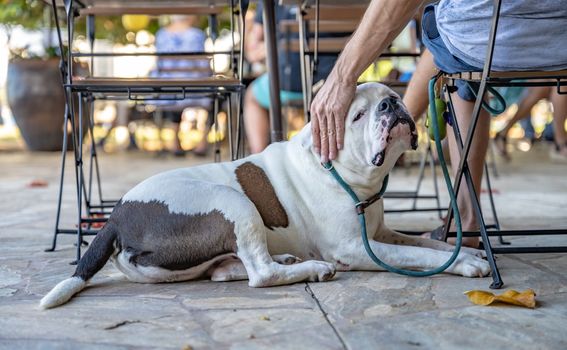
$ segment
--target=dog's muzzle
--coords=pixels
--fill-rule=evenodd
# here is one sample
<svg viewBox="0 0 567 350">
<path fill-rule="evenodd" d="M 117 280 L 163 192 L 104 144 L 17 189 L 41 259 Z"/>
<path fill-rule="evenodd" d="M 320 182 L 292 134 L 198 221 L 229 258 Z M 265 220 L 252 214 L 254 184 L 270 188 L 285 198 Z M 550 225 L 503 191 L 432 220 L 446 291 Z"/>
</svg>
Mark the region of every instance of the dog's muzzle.
<svg viewBox="0 0 567 350">
<path fill-rule="evenodd" d="M 383 130 L 387 131 L 388 142 L 390 142 L 392 129 L 401 124 L 404 125 L 408 125 L 410 130 L 410 146 L 413 150 L 417 149 L 417 134 L 416 127 L 414 122 L 403 105 L 399 103 L 398 99 L 394 97 L 386 97 L 378 105 L 376 109 L 376 115 L 383 118 L 382 121 Z M 374 156 L 372 163 L 376 166 L 381 166 L 385 160 L 386 148 Z"/>
<path fill-rule="evenodd" d="M 378 104 L 376 114 L 379 115 L 383 115 L 385 114 L 390 116 L 389 121 L 387 126 L 388 134 L 395 127 L 400 124 L 405 124 L 409 125 L 410 130 L 411 134 L 411 140 L 410 145 L 413 150 L 417 149 L 417 133 L 416 126 L 413 120 L 407 112 L 404 106 L 400 104 L 398 99 L 393 97 L 386 97 Z"/>
</svg>

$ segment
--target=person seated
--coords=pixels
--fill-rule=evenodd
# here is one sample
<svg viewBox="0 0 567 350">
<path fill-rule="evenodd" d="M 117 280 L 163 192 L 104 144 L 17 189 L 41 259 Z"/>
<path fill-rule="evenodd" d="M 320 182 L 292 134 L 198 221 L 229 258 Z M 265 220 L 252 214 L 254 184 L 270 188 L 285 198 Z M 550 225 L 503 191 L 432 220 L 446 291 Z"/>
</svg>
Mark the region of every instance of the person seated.
<svg viewBox="0 0 567 350">
<path fill-rule="evenodd" d="M 200 17 L 193 15 L 174 15 L 169 17 L 170 23 L 165 27 L 158 30 L 155 39 L 156 52 L 170 53 L 175 52 L 205 52 L 206 35 L 202 30 L 196 27 Z M 181 59 L 164 56 L 158 59 L 157 66 L 151 75 L 155 77 L 166 78 L 185 78 L 189 79 L 206 77 L 211 75 L 210 64 L 209 60 L 185 58 Z M 152 101 L 163 110 L 163 117 L 172 121 L 175 135 L 172 153 L 176 156 L 183 156 L 185 152 L 182 147 L 179 136 L 180 126 L 184 109 L 189 106 L 195 108 L 203 108 L 210 110 L 211 102 L 210 98 L 198 97 L 190 97 L 182 101 Z M 205 155 L 207 148 L 207 130 L 205 130 L 204 136 L 199 144 L 192 152 L 197 155 Z"/>
<path fill-rule="evenodd" d="M 244 117 L 246 134 L 251 153 L 258 153 L 265 149 L 270 142 L 269 129 L 270 87 L 268 74 L 265 73 L 253 81 L 246 91 L 244 102 Z M 302 92 L 300 58 L 298 52 L 286 52 L 279 48 L 278 55 L 280 78 L 280 98 L 283 106 L 292 101 L 303 100 Z M 251 63 L 264 62 L 266 55 L 262 11 L 263 6 L 260 1 L 257 7 L 253 25 L 249 32 L 245 42 L 245 51 L 246 59 Z M 315 83 L 325 79 L 331 70 L 336 60 L 334 56 L 321 56 L 319 59 L 318 68 L 313 79 Z M 276 24 L 282 20 L 296 20 L 297 7 L 275 5 Z M 278 43 L 287 36 L 276 28 L 276 38 Z M 299 37 L 291 34 L 289 39 Z M 327 34 L 321 33 L 322 38 Z"/>
<path fill-rule="evenodd" d="M 567 95 L 559 94 L 556 88 L 543 86 L 545 87 L 529 87 L 519 103 L 517 110 L 514 114 L 511 119 L 507 121 L 503 129 L 496 134 L 495 139 L 495 143 L 499 154 L 508 161 L 510 157 L 507 150 L 507 137 L 509 132 L 515 124 L 517 122 L 530 116 L 531 108 L 542 99 L 549 99 L 553 107 L 553 138 L 554 144 L 550 151 L 550 158 L 555 161 L 567 162 L 567 139 L 565 129 L 565 118 L 567 115 Z"/>
<path fill-rule="evenodd" d="M 321 154 L 321 161 L 325 162 L 336 157 L 343 144 L 345 117 L 356 88 L 356 80 L 362 72 L 390 43 L 408 22 L 423 1 L 413 0 L 401 2 L 394 0 L 372 0 L 357 30 L 344 49 L 328 79 L 315 97 L 311 105 L 312 127 L 315 150 Z M 567 18 L 567 8 L 557 1 L 544 0 L 540 1 L 502 2 L 500 22 L 497 33 L 492 69 L 498 71 L 539 70 L 554 70 L 567 69 L 567 46 L 563 45 L 567 38 L 567 33 L 563 28 Z M 447 73 L 482 71 L 484 63 L 494 5 L 493 0 L 442 0 L 437 4 L 426 7 L 422 20 L 423 42 L 431 54 L 430 58 L 438 68 Z M 472 142 L 468 160 L 468 165 L 476 194 L 479 196 L 484 164 L 489 138 L 490 115 L 483 110 L 478 119 L 475 136 Z M 470 121 L 476 97 L 463 81 L 457 81 L 457 91 L 452 94 L 456 116 L 462 135 L 467 135 L 470 127 Z M 458 199 L 463 231 L 477 231 L 479 226 L 466 186 L 461 186 Z M 453 133 L 449 132 L 448 137 L 453 173 L 457 172 L 460 159 L 459 147 Z M 476 247 L 480 243 L 477 237 L 463 239 L 465 245 Z M 428 80 L 432 75 L 417 77 L 418 69 L 412 79 Z M 562 146 L 566 141 L 563 134 L 555 140 Z M 565 122 L 565 114 L 557 122 Z M 540 54 L 551 51 L 553 54 Z"/>
</svg>

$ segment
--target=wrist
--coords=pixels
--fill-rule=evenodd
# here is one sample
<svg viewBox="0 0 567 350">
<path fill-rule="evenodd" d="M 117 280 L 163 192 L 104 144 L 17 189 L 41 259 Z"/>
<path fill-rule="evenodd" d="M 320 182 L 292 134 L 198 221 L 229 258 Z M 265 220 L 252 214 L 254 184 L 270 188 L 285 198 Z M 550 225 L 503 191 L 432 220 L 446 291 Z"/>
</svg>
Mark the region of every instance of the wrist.
<svg viewBox="0 0 567 350">
<path fill-rule="evenodd" d="M 358 79 L 355 72 L 351 69 L 340 62 L 338 60 L 332 72 L 332 77 L 340 86 L 344 87 L 355 86 Z"/>
</svg>

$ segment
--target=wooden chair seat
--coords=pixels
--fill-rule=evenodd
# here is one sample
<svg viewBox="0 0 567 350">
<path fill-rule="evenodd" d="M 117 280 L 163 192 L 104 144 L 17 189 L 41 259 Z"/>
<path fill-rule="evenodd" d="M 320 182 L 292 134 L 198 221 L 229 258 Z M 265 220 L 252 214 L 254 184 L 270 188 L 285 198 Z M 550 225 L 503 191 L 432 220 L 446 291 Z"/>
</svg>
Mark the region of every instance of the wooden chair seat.
<svg viewBox="0 0 567 350">
<path fill-rule="evenodd" d="M 338 37 L 336 38 L 319 38 L 318 49 L 318 53 L 340 53 L 348 41 L 350 37 Z M 282 40 L 280 43 L 282 47 L 286 47 L 290 52 L 300 52 L 300 44 L 299 39 L 293 39 L 291 40 Z M 308 49 L 306 48 L 309 52 L 314 52 L 315 48 L 314 40 L 310 40 Z"/>
<path fill-rule="evenodd" d="M 102 5 L 92 6 L 80 9 L 79 12 L 80 16 L 94 15 L 97 16 L 117 16 L 126 14 L 155 15 L 153 16 L 182 14 L 189 15 L 217 15 L 222 13 L 223 7 L 215 6 L 192 6 L 180 3 L 167 5 L 156 2 L 156 4 L 149 4 L 146 6 L 138 6 L 126 3 L 118 5 Z"/>
</svg>

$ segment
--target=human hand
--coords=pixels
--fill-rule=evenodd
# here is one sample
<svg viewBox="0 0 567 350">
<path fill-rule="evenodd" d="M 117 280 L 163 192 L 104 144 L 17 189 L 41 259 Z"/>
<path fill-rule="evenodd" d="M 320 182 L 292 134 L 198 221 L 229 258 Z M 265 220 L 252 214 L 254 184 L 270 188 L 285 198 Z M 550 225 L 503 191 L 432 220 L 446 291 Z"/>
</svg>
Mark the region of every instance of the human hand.
<svg viewBox="0 0 567 350">
<path fill-rule="evenodd" d="M 336 158 L 339 150 L 343 148 L 345 121 L 350 105 L 354 97 L 356 89 L 356 82 L 350 82 L 340 78 L 333 69 L 325 83 L 315 97 L 310 107 L 311 119 L 311 127 L 314 149 L 320 156 L 323 163 Z"/>
</svg>

